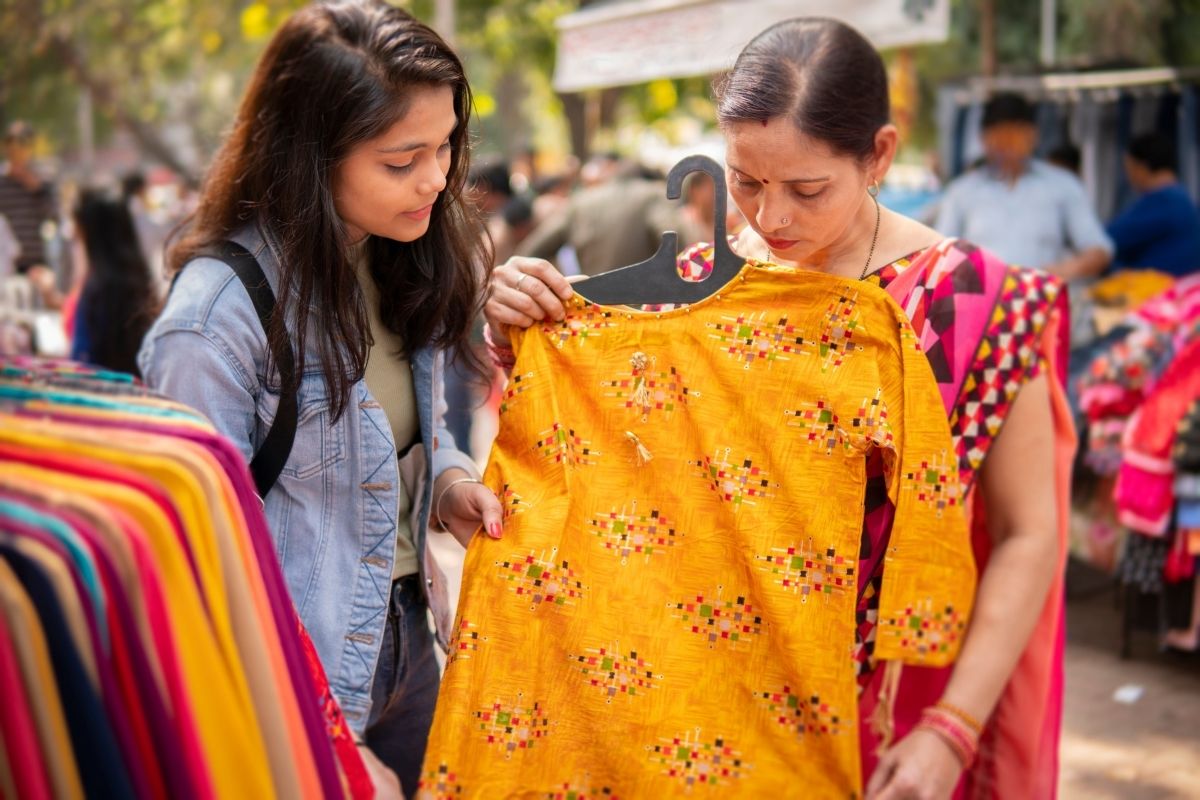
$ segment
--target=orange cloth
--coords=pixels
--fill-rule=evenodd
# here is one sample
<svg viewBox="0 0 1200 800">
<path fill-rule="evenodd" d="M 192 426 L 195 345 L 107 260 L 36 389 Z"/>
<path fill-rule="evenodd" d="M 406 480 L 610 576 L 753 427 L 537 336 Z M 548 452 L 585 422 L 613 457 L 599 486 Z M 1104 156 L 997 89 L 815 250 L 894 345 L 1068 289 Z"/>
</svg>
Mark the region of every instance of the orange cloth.
<svg viewBox="0 0 1200 800">
<path fill-rule="evenodd" d="M 858 562 L 868 451 L 883 449 L 897 514 L 886 562 L 876 655 L 910 664 L 946 665 L 957 655 L 971 608 L 976 581 L 948 424 L 934 378 L 901 309 L 878 287 L 819 274 L 751 262 L 730 284 L 691 307 L 656 313 L 595 306 L 576 296 L 564 321 L 515 334 L 516 366 L 502 405 L 501 427 L 485 480 L 501 497 L 506 516 L 504 539 L 476 538 L 468 552 L 459 618 L 427 753 L 421 797 L 569 796 L 673 796 L 704 787 L 732 796 L 861 797 L 853 650 Z"/>
</svg>

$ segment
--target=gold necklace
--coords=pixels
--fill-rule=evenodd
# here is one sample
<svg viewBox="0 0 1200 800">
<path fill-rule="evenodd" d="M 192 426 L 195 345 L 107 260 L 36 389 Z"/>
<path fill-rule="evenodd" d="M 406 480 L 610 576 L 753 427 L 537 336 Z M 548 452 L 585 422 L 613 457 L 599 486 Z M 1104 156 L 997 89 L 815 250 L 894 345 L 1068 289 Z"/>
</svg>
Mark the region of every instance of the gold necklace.
<svg viewBox="0 0 1200 800">
<path fill-rule="evenodd" d="M 881 212 L 880 205 L 876 196 L 871 194 L 872 199 L 874 200 L 876 212 L 876 218 L 874 232 L 868 258 L 859 277 L 859 281 L 865 279 L 868 274 L 877 243 L 880 228 L 881 216 Z"/>
</svg>

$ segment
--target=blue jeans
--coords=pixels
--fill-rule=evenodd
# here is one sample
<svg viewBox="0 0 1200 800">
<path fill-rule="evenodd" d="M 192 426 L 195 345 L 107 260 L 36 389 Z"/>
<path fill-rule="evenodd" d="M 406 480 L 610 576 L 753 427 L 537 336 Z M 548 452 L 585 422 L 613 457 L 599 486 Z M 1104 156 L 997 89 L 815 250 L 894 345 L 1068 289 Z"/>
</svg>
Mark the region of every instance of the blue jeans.
<svg viewBox="0 0 1200 800">
<path fill-rule="evenodd" d="M 415 797 L 436 702 L 440 678 L 434 650 L 435 642 L 427 620 L 426 603 L 418 575 L 409 575 L 393 582 L 387 622 L 371 692 L 372 704 L 366 732 L 366 743 L 382 762 L 398 774 L 405 797 Z"/>
</svg>

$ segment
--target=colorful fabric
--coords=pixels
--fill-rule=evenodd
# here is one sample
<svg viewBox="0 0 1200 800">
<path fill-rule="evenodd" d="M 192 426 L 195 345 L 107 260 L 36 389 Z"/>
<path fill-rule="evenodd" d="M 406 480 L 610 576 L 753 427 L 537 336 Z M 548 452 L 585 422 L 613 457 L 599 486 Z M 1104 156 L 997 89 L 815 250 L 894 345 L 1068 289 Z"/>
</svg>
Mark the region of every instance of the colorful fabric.
<svg viewBox="0 0 1200 800">
<path fill-rule="evenodd" d="M 1081 409 L 1089 419 L 1088 465 L 1100 475 L 1116 475 L 1121 463 L 1121 449 L 1119 445 L 1129 419 L 1153 390 L 1155 383 L 1180 347 L 1200 333 L 1200 274 L 1178 280 L 1168 289 L 1143 304 L 1123 321 L 1128 333 L 1094 356 L 1078 383 Z"/>
<path fill-rule="evenodd" d="M 119 743 L 126 752 L 179 744 L 138 762 L 148 767 L 130 777 L 148 782 L 147 796 L 164 796 L 163 783 L 149 767 L 161 765 L 172 797 L 209 797 L 217 784 L 247 786 L 269 765 L 277 788 L 297 797 L 373 796 L 374 791 L 357 748 L 289 598 L 242 456 L 188 408 L 157 398 L 127 376 L 87 369 L 73 363 L 6 358 L 0 366 L 3 409 L 20 415 L 0 415 L 0 461 L 4 461 L 3 487 L 43 501 L 57 518 L 73 520 L 57 546 L 45 531 L 25 529 L 24 535 L 61 549 L 62 562 L 77 570 L 75 595 L 97 605 L 83 608 L 100 659 L 100 686 Z M 195 590 L 206 617 L 185 625 L 180 609 L 194 601 L 182 597 Z M 246 719 L 270 723 L 263 731 L 268 758 L 240 739 L 258 736 Z M 200 670 L 196 641 L 219 659 Z M 80 639 L 72 606 L 62 607 L 74 639 Z M 235 776 L 226 755 L 237 750 L 243 766 Z M 10 508 L 1 510 L 10 531 L 19 530 Z M 238 686 L 240 672 L 249 678 L 252 692 Z M 107 561 L 113 553 L 122 553 L 123 563 Z M 89 673 L 88 652 L 77 648 Z M 224 714 L 224 731 L 211 723 Z M 100 567 L 88 564 L 86 547 Z M 176 578 L 155 583 L 172 571 Z"/>
<path fill-rule="evenodd" d="M 515 333 L 516 366 L 486 481 L 505 501 L 505 538 L 476 537 L 468 551 L 459 617 L 426 759 L 423 789 L 429 797 L 495 797 L 581 793 L 633 797 L 672 796 L 692 790 L 715 790 L 731 796 L 790 796 L 799 790 L 815 797 L 861 797 L 856 691 L 851 659 L 830 659 L 828 653 L 850 653 L 854 643 L 857 565 L 868 452 L 882 452 L 886 493 L 895 506 L 875 651 L 880 660 L 944 666 L 956 656 L 974 594 L 974 574 L 958 492 L 958 470 L 937 388 L 902 311 L 877 287 L 810 272 L 749 262 L 730 284 L 690 307 L 657 313 L 602 307 L 574 298 L 565 321 Z"/>
<path fill-rule="evenodd" d="M 1120 306 L 1132 311 L 1154 297 L 1170 289 L 1174 283 L 1174 277 L 1166 273 L 1150 269 L 1121 270 L 1102 279 L 1090 288 L 1089 293 L 1097 303 L 1106 306 Z"/>
<path fill-rule="evenodd" d="M 935 247 L 887 265 L 866 280 L 886 288 L 906 312 L 933 369 L 950 422 L 961 481 L 972 512 L 975 480 L 1021 386 L 1044 372 L 1051 382 L 1054 408 L 1058 482 L 1060 559 L 1065 565 L 1068 523 L 1070 465 L 1075 446 L 1074 430 L 1063 392 L 1067 319 L 1066 294 L 1057 278 L 1006 265 L 984 250 L 950 238 Z M 1057 779 L 1057 754 L 1062 697 L 1062 579 L 1053 586 L 1037 627 L 992 718 L 980 758 L 959 789 L 959 797 L 1053 797 Z M 880 571 L 896 509 L 881 489 L 882 465 L 874 458 L 868 467 L 854 660 L 863 692 L 860 721 L 873 714 L 882 676 L 874 669 L 875 632 L 880 594 L 886 585 Z M 938 702 L 950 671 L 913 669 L 904 671 L 896 708 L 897 735 L 910 731 L 925 707 Z M 712 247 L 699 245 L 681 255 L 681 274 L 701 280 L 712 271 Z M 974 550 L 985 561 L 990 544 L 982 511 L 974 508 Z M 864 727 L 862 739 L 865 775 L 874 770 L 876 738 Z M 1174 297 L 1159 310 L 1164 317 L 1179 313 L 1180 299 Z"/>
<path fill-rule="evenodd" d="M 1125 525 L 1136 532 L 1157 537 L 1167 535 L 1175 504 L 1174 487 L 1175 466 L 1171 456 L 1178 428 L 1185 419 L 1189 409 L 1200 397 L 1200 336 L 1184 346 L 1173 359 L 1156 384 L 1154 390 L 1133 417 L 1123 444 L 1124 459 L 1119 472 L 1115 495 L 1119 519 Z"/>
</svg>

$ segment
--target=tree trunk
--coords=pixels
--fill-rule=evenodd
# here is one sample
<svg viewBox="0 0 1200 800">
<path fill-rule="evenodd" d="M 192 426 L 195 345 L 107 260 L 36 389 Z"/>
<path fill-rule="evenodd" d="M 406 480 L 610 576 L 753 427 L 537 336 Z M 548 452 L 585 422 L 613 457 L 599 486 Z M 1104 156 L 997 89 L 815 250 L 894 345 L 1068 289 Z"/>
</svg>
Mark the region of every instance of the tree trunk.
<svg viewBox="0 0 1200 800">
<path fill-rule="evenodd" d="M 996 11 L 995 0 L 980 0 L 980 34 L 981 72 L 984 77 L 995 77 L 997 70 L 996 27 Z"/>
<path fill-rule="evenodd" d="M 580 93 L 558 93 L 569 127 L 572 152 L 582 163 L 589 155 L 589 140 L 587 118 L 587 104 L 585 96 Z"/>
<path fill-rule="evenodd" d="M 148 154 L 175 172 L 188 187 L 195 188 L 200 184 L 199 176 L 181 160 L 171 147 L 159 136 L 157 131 L 137 118 L 121 105 L 112 84 L 97 77 L 90 72 L 84 59 L 70 39 L 60 33 L 52 37 L 52 44 L 62 61 L 77 79 L 90 93 L 98 105 L 109 110 L 117 124 L 127 129 Z"/>
</svg>

